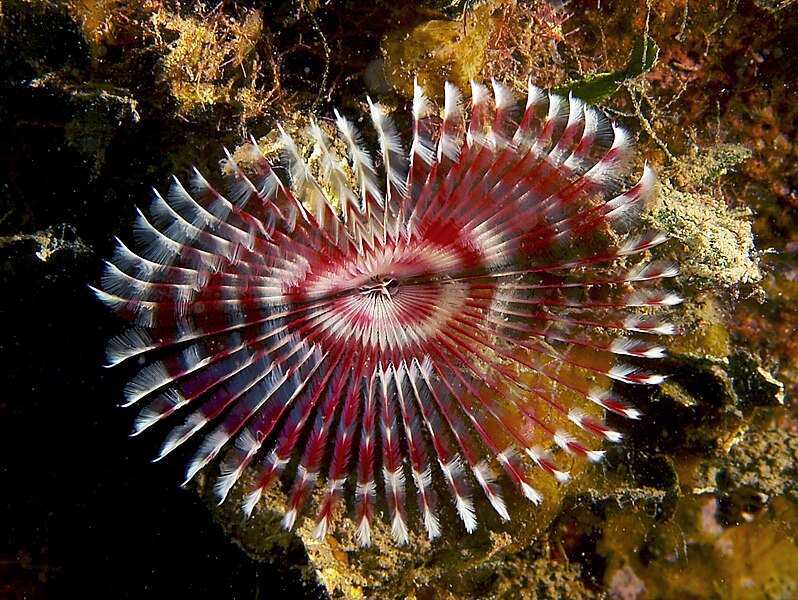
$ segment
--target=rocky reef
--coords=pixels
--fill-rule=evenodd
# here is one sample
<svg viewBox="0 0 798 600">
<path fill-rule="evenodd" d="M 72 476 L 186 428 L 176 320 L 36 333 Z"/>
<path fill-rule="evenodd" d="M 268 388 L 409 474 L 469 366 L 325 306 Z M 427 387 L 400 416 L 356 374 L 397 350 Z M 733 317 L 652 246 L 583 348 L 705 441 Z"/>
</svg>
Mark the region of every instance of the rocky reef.
<svg viewBox="0 0 798 600">
<path fill-rule="evenodd" d="M 12 323 L 1 353 L 9 369 L 0 415 L 23 431 L 42 426 L 48 453 L 56 457 L 71 437 L 64 430 L 86 432 L 81 460 L 115 444 L 135 445 L 134 457 L 114 449 L 96 470 L 61 464 L 53 473 L 73 470 L 94 486 L 70 493 L 71 477 L 53 475 L 82 506 L 77 520 L 48 485 L 16 485 L 9 504 L 15 523 L 0 566 L 3 592 L 13 597 L 43 597 L 76 587 L 90 572 L 93 555 L 79 540 L 81 528 L 109 527 L 146 543 L 120 523 L 111 499 L 130 493 L 128 510 L 164 503 L 175 509 L 163 522 L 188 521 L 183 528 L 214 529 L 192 544 L 238 545 L 245 552 L 226 555 L 224 567 L 244 572 L 239 584 L 257 598 L 276 577 L 293 593 L 332 598 L 738 598 L 791 597 L 798 589 L 796 460 L 798 456 L 798 342 L 795 338 L 798 232 L 798 57 L 795 2 L 728 2 L 710 13 L 684 0 L 583 3 L 545 0 L 411 3 L 225 2 L 0 1 L 2 153 L 5 176 L 0 191 L 0 247 L 5 314 L 35 309 L 36 323 Z M 143 464 L 156 453 L 153 440 L 123 438 L 131 414 L 113 408 L 126 377 L 100 372 L 104 339 L 117 326 L 84 289 L 97 278 L 111 241 L 150 198 L 150 186 L 165 187 L 171 173 L 185 175 L 192 165 L 216 173 L 222 145 L 234 149 L 251 132 L 267 147 L 275 121 L 297 131 L 311 114 L 331 116 L 333 107 L 359 115 L 369 94 L 400 114 L 410 114 L 414 76 L 429 90 L 441 90 L 443 81 L 498 80 L 522 90 L 530 73 L 537 85 L 591 101 L 634 134 L 640 154 L 659 174 L 658 193 L 643 218 L 672 237 L 659 256 L 678 259 L 683 272 L 675 284 L 687 300 L 675 319 L 680 332 L 665 360 L 668 381 L 633 398 L 644 419 L 616 424 L 626 437 L 600 464 L 574 462 L 569 485 L 540 479 L 547 501 L 533 508 L 521 498 L 507 498 L 514 518 L 508 524 L 485 512 L 485 526 L 470 536 L 460 527 L 433 543 L 417 532 L 401 547 L 380 520 L 370 550 L 357 547 L 353 525 L 345 520 L 321 542 L 313 538 L 310 519 L 290 534 L 279 528 L 285 493 L 275 487 L 265 508 L 246 520 L 240 510 L 240 485 L 220 507 L 204 478 L 165 500 L 158 491 L 181 483 L 177 470 Z M 153 569 L 165 590 L 172 571 L 140 549 L 137 562 L 123 561 L 112 536 L 90 537 L 86 547 L 107 544 L 106 558 L 120 572 Z M 8 436 L 20 456 L 11 477 L 36 480 L 45 467 L 26 456 L 27 433 Z M 70 342 L 46 353 L 40 341 L 50 334 Z M 108 482 L 136 462 L 122 489 Z M 452 506 L 441 506 L 443 522 L 459 525 Z M 55 403 L 78 397 L 85 399 L 68 409 Z M 71 556 L 72 545 L 84 554 L 86 564 Z M 65 526 L 40 529 L 49 518 Z M 54 373 L 59 381 L 34 385 Z"/>
</svg>

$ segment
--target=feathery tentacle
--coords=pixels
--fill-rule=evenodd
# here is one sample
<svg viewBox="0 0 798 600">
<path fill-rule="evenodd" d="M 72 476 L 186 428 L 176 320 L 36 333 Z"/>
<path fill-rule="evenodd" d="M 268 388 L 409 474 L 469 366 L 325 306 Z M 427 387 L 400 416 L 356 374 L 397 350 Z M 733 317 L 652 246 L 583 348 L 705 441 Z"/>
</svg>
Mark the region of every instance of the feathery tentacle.
<svg viewBox="0 0 798 600">
<path fill-rule="evenodd" d="M 155 191 L 148 217 L 139 212 L 134 227 L 135 251 L 120 243 L 103 273 L 97 297 L 133 324 L 108 344 L 109 366 L 137 356 L 144 365 L 124 390 L 125 405 L 142 404 L 133 428 L 136 435 L 165 420 L 174 423 L 157 456 L 159 460 L 190 440 L 200 438 L 186 480 L 223 454 L 215 491 L 222 502 L 247 468 L 256 469 L 255 484 L 245 496 L 244 511 L 249 515 L 274 482 L 285 479 L 288 500 L 283 525 L 292 529 L 320 485 L 313 535 L 324 538 L 348 503 L 361 545 L 369 545 L 375 515 L 383 511 L 395 540 L 405 544 L 417 519 L 431 540 L 442 535 L 438 493 L 445 488 L 467 532 L 478 527 L 476 502 L 486 500 L 504 521 L 512 516 L 505 501 L 507 481 L 535 504 L 543 497 L 533 486 L 535 468 L 565 484 L 570 477 L 556 458 L 565 454 L 596 462 L 604 456 L 598 445 L 623 439 L 599 418 L 603 410 L 636 420 L 641 413 L 622 399 L 623 385 L 658 384 L 664 377 L 645 365 L 665 355 L 664 340 L 676 332 L 663 313 L 682 300 L 661 284 L 679 273 L 677 265 L 648 259 L 647 252 L 667 239 L 664 234 L 639 228 L 639 215 L 656 179 L 647 164 L 637 185 L 621 190 L 634 156 L 629 135 L 582 101 L 544 93 L 530 82 L 522 111 L 513 91 L 493 81 L 492 88 L 473 82 L 469 118 L 459 89 L 447 83 L 442 119 L 416 82 L 414 89 L 411 147 L 406 153 L 393 119 L 379 103 L 367 100 L 379 147 L 371 154 L 353 123 L 335 111 L 335 123 L 347 156 L 336 156 L 334 140 L 312 119 L 306 134 L 321 167 L 316 174 L 293 139 L 280 128 L 287 186 L 252 139 L 245 171 L 228 152 L 223 164 L 226 192 L 220 192 L 195 169 L 186 187 L 176 178 L 165 197 Z"/>
</svg>

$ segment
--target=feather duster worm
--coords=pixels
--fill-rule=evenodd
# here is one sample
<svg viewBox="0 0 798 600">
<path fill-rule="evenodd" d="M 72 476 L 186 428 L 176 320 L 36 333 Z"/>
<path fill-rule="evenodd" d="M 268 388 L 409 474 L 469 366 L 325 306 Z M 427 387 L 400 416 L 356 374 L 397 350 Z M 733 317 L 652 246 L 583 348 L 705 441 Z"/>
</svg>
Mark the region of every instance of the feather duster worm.
<svg viewBox="0 0 798 600">
<path fill-rule="evenodd" d="M 523 111 L 510 90 L 494 82 L 492 95 L 485 85 L 473 84 L 469 119 L 459 90 L 447 83 L 442 119 L 416 84 L 410 152 L 406 154 L 394 123 L 379 104 L 368 102 L 380 149 L 375 162 L 352 123 L 336 112 L 335 125 L 348 157 L 336 156 L 333 142 L 313 120 L 306 133 L 320 167 L 315 176 L 293 139 L 281 129 L 285 174 L 281 179 L 253 141 L 249 149 L 254 167 L 247 175 L 229 154 L 224 162 L 226 197 L 195 170 L 187 187 L 176 178 L 166 198 L 156 192 L 148 217 L 139 213 L 134 230 L 136 253 L 120 242 L 105 271 L 97 297 L 134 325 L 109 343 L 110 365 L 138 356 L 145 364 L 124 390 L 127 405 L 140 404 L 134 435 L 167 418 L 173 425 L 160 450 L 159 459 L 192 438 L 199 438 L 185 477 L 188 481 L 225 449 L 215 490 L 222 500 L 247 468 L 257 469 L 256 485 L 245 494 L 244 511 L 250 515 L 266 489 L 282 479 L 289 497 L 283 524 L 290 530 L 316 487 L 322 487 L 315 509 L 315 536 L 323 537 L 339 513 L 347 509 L 355 521 L 360 543 L 368 546 L 375 513 L 384 512 L 397 542 L 406 542 L 410 520 L 421 522 L 430 539 L 441 535 L 436 494 L 446 491 L 468 533 L 478 527 L 474 503 L 482 496 L 504 520 L 511 519 L 502 494 L 510 484 L 535 504 L 543 499 L 532 483 L 537 468 L 565 483 L 570 477 L 557 460 L 568 454 L 599 462 L 602 441 L 619 442 L 622 436 L 601 420 L 605 410 L 635 419 L 640 414 L 617 394 L 624 384 L 658 384 L 663 377 L 639 365 L 665 355 L 658 341 L 675 330 L 659 313 L 681 300 L 658 284 L 678 272 L 674 265 L 645 259 L 646 251 L 666 240 L 664 233 L 638 231 L 638 215 L 656 179 L 648 166 L 637 184 L 619 194 L 633 154 L 627 133 L 577 99 L 547 94 L 531 84 Z"/>
</svg>

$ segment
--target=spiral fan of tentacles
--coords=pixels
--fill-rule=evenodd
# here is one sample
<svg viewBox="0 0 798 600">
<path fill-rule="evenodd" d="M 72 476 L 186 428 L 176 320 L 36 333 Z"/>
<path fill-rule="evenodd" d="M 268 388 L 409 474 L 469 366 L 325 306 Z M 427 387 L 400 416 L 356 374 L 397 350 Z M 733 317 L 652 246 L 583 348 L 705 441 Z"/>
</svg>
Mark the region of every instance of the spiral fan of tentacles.
<svg viewBox="0 0 798 600">
<path fill-rule="evenodd" d="M 492 89 L 473 83 L 469 118 L 459 89 L 447 83 L 442 116 L 416 84 L 410 152 L 403 151 L 396 125 L 379 104 L 368 102 L 379 148 L 374 160 L 354 124 L 335 112 L 339 145 L 348 148 L 348 158 L 335 155 L 335 142 L 312 120 L 306 134 L 317 167 L 315 176 L 294 140 L 280 128 L 285 173 L 280 179 L 253 139 L 245 170 L 229 154 L 223 163 L 227 197 L 195 170 L 187 188 L 176 178 L 166 198 L 156 192 L 149 218 L 139 213 L 135 226 L 136 254 L 120 242 L 95 294 L 134 325 L 109 343 L 110 365 L 136 356 L 145 364 L 125 389 L 126 404 L 144 403 L 135 423 L 134 435 L 177 412 L 158 459 L 194 437 L 201 438 L 187 470 L 187 481 L 222 452 L 215 491 L 222 500 L 248 467 L 254 478 L 244 497 L 244 512 L 250 515 L 267 489 L 279 480 L 287 487 L 283 525 L 290 530 L 307 503 L 315 506 L 315 535 L 322 538 L 340 512 L 351 511 L 360 544 L 369 545 L 375 514 L 384 513 L 397 542 L 408 540 L 408 520 L 420 520 L 430 539 L 441 535 L 438 494 L 448 494 L 468 533 L 477 528 L 477 501 L 482 495 L 504 521 L 511 518 L 504 499 L 509 483 L 536 505 L 543 497 L 532 485 L 537 468 L 563 482 L 570 478 L 562 464 L 575 456 L 599 462 L 602 441 L 617 442 L 623 437 L 604 422 L 605 410 L 634 419 L 641 415 L 621 398 L 625 384 L 656 384 L 664 378 L 643 364 L 665 354 L 658 342 L 675 331 L 661 313 L 681 299 L 661 287 L 662 279 L 676 275 L 676 265 L 650 259 L 648 250 L 666 240 L 664 233 L 639 230 L 640 209 L 656 178 L 647 165 L 639 182 L 621 193 L 634 153 L 627 133 L 579 100 L 545 93 L 530 83 L 525 109 L 508 88 L 494 82 Z"/>
</svg>

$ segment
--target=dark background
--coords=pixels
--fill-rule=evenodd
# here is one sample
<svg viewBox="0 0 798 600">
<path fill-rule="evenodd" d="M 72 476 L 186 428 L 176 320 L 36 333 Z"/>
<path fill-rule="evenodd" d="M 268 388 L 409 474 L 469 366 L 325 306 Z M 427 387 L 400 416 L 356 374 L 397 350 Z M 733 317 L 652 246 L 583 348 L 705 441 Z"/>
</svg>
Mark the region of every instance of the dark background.
<svg viewBox="0 0 798 600">
<path fill-rule="evenodd" d="M 153 597 L 238 598 L 303 597 L 305 591 L 296 575 L 282 573 L 278 566 L 255 563 L 227 538 L 194 493 L 179 488 L 182 463 L 149 464 L 156 447 L 152 440 L 127 437 L 135 411 L 116 408 L 126 373 L 102 369 L 105 339 L 121 325 L 90 293 L 85 282 L 97 279 L 100 261 L 94 254 L 60 250 L 44 263 L 34 257 L 35 242 L 23 242 L 0 248 L 2 347 L 0 351 L 0 390 L 3 507 L 0 573 L 0 598 L 132 598 Z M 68 200 L 70 190 L 62 190 Z"/>
<path fill-rule="evenodd" d="M 147 208 L 151 185 L 166 186 L 172 167 L 165 145 L 179 146 L 197 132 L 194 123 L 166 119 L 163 107 L 138 105 L 143 117 L 136 127 L 118 127 L 115 114 L 104 115 L 93 99 L 102 96 L 81 83 L 95 67 L 74 21 L 52 4 L 4 3 L 0 23 L 0 458 L 0 598 L 230 598 L 320 597 L 321 592 L 278 564 L 255 563 L 224 534 L 196 495 L 180 488 L 183 463 L 150 464 L 158 447 L 152 438 L 128 438 L 136 411 L 117 408 L 130 368 L 103 369 L 105 342 L 125 325 L 95 298 L 86 285 L 98 283 L 104 258 L 110 257 L 115 233 L 128 241 L 135 206 Z M 196 146 L 185 160 L 207 169 L 238 136 L 220 128 L 212 151 Z M 38 77 L 57 71 L 65 84 L 36 86 Z M 36 256 L 45 238 L 59 247 L 44 261 Z M 102 165 L 94 161 L 101 143 Z"/>
</svg>

